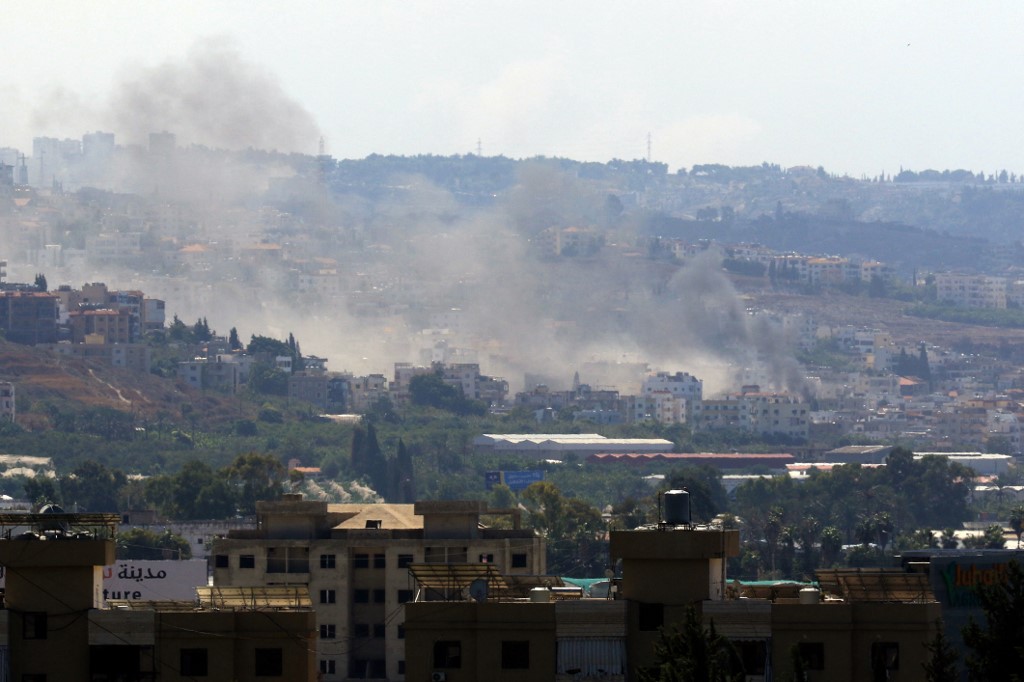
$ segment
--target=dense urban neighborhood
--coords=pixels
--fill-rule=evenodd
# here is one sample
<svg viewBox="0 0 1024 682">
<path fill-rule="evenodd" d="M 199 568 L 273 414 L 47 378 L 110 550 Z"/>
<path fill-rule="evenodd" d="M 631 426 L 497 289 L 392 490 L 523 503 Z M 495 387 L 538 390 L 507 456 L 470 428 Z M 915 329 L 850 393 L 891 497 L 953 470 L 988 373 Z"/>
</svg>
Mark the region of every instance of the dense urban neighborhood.
<svg viewBox="0 0 1024 682">
<path fill-rule="evenodd" d="M 1020 653 L 995 653 L 999 608 L 1022 614 L 1019 542 L 1024 528 L 1024 276 L 1018 217 L 1024 207 L 1024 179 L 1008 171 L 909 171 L 855 179 L 812 168 L 697 166 L 674 173 L 650 160 L 598 164 L 548 158 L 372 156 L 361 160 L 179 145 L 172 132 L 152 133 L 147 146 L 117 144 L 113 133 L 92 132 L 79 139 L 36 138 L 32 150 L 0 149 L 0 553 L 5 581 L 4 655 L 14 679 L 92 679 L 483 680 L 661 680 L 696 659 L 719 667 L 691 679 L 960 679 L 1002 679 Z M 58 639 L 66 658 L 47 661 Z"/>
</svg>

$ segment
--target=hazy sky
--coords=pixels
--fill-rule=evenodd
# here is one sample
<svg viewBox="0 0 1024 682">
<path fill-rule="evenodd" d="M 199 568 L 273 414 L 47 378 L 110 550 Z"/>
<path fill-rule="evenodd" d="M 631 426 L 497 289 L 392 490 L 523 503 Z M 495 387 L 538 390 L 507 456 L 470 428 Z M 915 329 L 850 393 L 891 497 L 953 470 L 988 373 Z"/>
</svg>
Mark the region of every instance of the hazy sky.
<svg viewBox="0 0 1024 682">
<path fill-rule="evenodd" d="M 4 58 L 0 67 L 0 145 L 29 149 L 32 135 L 79 137 L 89 128 L 113 129 L 109 108 L 121 84 L 190 59 L 197 49 L 230 56 L 229 63 L 250 65 L 250 82 L 276 82 L 285 96 L 306 109 L 327 140 L 327 151 L 337 158 L 359 158 L 368 154 L 465 153 L 474 151 L 480 138 L 484 155 L 560 156 L 599 161 L 645 157 L 650 132 L 653 158 L 676 168 L 697 163 L 815 165 L 857 176 L 906 168 L 1024 169 L 1024 89 L 1020 80 L 1024 67 L 1024 2 L 907 2 L 848 0 L 801 2 L 554 2 L 546 1 L 312 2 L 123 2 L 90 0 L 36 1 L 5 8 L 0 19 Z M 308 139 L 298 151 L 315 152 L 317 139 Z M 126 143 L 129 132 L 113 130 Z"/>
</svg>

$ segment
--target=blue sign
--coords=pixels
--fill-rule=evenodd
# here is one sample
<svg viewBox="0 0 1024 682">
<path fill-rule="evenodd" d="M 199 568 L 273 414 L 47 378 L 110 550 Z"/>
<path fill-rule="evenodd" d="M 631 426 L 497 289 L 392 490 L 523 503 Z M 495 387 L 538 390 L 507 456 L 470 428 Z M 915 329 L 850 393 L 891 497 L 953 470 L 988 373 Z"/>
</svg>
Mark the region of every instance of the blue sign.
<svg viewBox="0 0 1024 682">
<path fill-rule="evenodd" d="M 544 472 L 541 470 L 530 470 L 526 471 L 494 471 L 486 472 L 485 477 L 486 490 L 492 490 L 495 485 L 502 484 L 507 486 L 514 492 L 520 492 L 534 483 L 539 482 L 544 480 Z"/>
<path fill-rule="evenodd" d="M 540 470 L 530 470 L 526 471 L 510 471 L 502 472 L 503 476 L 503 482 L 514 492 L 520 492 L 534 483 L 539 482 L 544 480 L 544 471 Z"/>
<path fill-rule="evenodd" d="M 485 475 L 485 484 L 487 490 L 492 490 L 495 485 L 502 483 L 502 472 L 498 471 L 488 471 Z"/>
</svg>

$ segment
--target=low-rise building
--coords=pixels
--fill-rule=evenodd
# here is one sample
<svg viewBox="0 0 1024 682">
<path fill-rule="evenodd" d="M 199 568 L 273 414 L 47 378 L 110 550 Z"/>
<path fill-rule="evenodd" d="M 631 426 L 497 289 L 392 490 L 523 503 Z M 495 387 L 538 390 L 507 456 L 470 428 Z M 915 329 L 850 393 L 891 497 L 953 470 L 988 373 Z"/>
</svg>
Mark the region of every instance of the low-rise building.
<svg viewBox="0 0 1024 682">
<path fill-rule="evenodd" d="M 726 580 L 726 559 L 739 553 L 739 531 L 694 527 L 684 518 L 645 529 L 611 532 L 609 565 L 622 567 L 601 599 L 544 587 L 541 580 L 527 598 L 515 599 L 508 579 L 483 571 L 463 574 L 462 581 L 469 589 L 444 599 L 440 595 L 406 604 L 406 679 L 458 681 L 488 679 L 566 682 L 570 680 L 626 682 L 657 663 L 655 647 L 665 628 L 681 627 L 691 612 L 732 642 L 749 682 L 783 679 L 792 674 L 793 650 L 803 659 L 807 681 L 916 680 L 928 653 L 924 644 L 933 637 L 942 611 L 930 587 L 928 574 L 900 569 L 820 570 L 818 587 L 795 583 L 763 589 Z M 420 591 L 438 577 L 413 570 Z"/>
<path fill-rule="evenodd" d="M 5 569 L 4 609 L 0 613 L 0 645 L 4 650 L 3 671 L 6 678 L 25 681 L 56 680 L 63 682 L 112 682 L 116 680 L 192 680 L 198 678 L 247 681 L 313 682 L 316 678 L 313 653 L 314 616 L 307 591 L 300 587 L 215 591 L 208 587 L 198 587 L 198 599 L 183 601 L 110 600 L 103 608 L 103 567 L 114 563 L 116 526 L 120 518 L 115 514 L 68 514 L 58 511 L 44 514 L 0 513 L 0 563 Z"/>
</svg>

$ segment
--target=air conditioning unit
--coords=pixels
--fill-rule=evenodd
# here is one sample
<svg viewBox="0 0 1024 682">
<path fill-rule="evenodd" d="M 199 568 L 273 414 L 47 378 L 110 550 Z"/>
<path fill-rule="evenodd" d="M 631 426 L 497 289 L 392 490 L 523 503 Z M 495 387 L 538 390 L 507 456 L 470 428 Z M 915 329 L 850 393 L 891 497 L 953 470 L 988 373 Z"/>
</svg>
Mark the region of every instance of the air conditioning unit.
<svg viewBox="0 0 1024 682">
<path fill-rule="evenodd" d="M 446 682 L 446 673 L 441 671 L 436 671 L 431 674 L 431 682 Z"/>
</svg>

